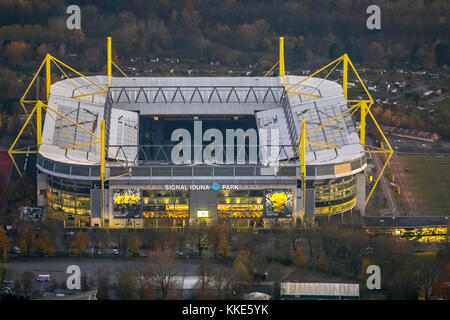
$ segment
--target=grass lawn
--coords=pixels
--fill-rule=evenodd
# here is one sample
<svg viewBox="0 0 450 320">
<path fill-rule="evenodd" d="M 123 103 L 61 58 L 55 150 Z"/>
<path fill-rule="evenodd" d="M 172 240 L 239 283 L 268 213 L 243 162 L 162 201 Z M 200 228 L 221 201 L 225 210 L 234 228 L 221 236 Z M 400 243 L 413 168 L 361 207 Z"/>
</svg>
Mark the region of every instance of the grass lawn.
<svg viewBox="0 0 450 320">
<path fill-rule="evenodd" d="M 399 155 L 404 167 L 409 168 L 409 172 L 404 172 L 420 210 L 420 215 L 450 215 L 450 156 L 426 155 Z"/>
<path fill-rule="evenodd" d="M 6 269 L 2 267 L 0 267 L 0 286 L 1 284 L 5 278 L 6 274 Z"/>
<path fill-rule="evenodd" d="M 440 102 L 439 105 L 446 106 L 446 107 L 450 107 L 450 98 L 446 98 Z"/>
</svg>

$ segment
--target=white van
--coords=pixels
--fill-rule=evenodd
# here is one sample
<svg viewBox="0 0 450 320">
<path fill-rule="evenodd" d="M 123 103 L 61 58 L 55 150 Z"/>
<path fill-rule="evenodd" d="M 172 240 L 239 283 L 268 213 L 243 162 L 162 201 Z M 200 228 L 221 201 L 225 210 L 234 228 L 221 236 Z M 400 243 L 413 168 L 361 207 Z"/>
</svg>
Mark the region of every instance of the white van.
<svg viewBox="0 0 450 320">
<path fill-rule="evenodd" d="M 46 274 L 47 275 L 38 275 L 37 279 L 35 280 L 42 282 L 46 282 L 51 280 L 50 275 Z"/>
</svg>

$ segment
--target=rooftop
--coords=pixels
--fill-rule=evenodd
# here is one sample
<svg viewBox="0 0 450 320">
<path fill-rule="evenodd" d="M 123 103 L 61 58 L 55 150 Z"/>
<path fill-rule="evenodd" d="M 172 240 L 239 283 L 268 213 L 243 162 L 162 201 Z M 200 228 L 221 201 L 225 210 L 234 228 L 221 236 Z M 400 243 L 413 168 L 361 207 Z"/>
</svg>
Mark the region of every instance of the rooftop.
<svg viewBox="0 0 450 320">
<path fill-rule="evenodd" d="M 129 147 L 119 149 L 111 147 L 109 151 L 120 160 L 131 159 L 137 160 L 139 139 L 139 116 L 144 114 L 163 115 L 200 115 L 229 114 L 237 115 L 248 114 L 255 115 L 259 132 L 266 128 L 278 128 L 280 132 L 279 145 L 283 146 L 295 146 L 300 130 L 299 121 L 304 118 L 307 122 L 307 131 L 323 126 L 308 137 L 308 140 L 336 145 L 338 149 L 313 146 L 307 146 L 307 163 L 313 165 L 336 164 L 362 158 L 364 152 L 356 132 L 356 125 L 349 114 L 339 117 L 342 112 L 348 108 L 340 85 L 333 81 L 317 78 L 310 78 L 294 89 L 302 94 L 286 93 L 279 77 L 173 77 L 113 78 L 108 93 L 99 91 L 101 87 L 107 88 L 107 76 L 94 76 L 93 77 L 68 79 L 52 84 L 49 106 L 100 137 L 100 120 L 107 119 L 107 144 L 111 146 L 125 145 Z M 99 144 L 88 144 L 96 139 L 69 121 L 49 110 L 45 120 L 40 154 L 46 158 L 57 161 L 74 164 L 95 165 L 99 163 L 100 151 Z M 302 76 L 286 76 L 286 88 L 306 78 Z M 289 147 L 279 160 L 287 159 L 294 151 Z M 75 149 L 64 148 L 75 144 L 85 144 Z"/>
<path fill-rule="evenodd" d="M 400 217 L 363 217 L 363 226 L 366 228 L 408 228 L 427 227 L 448 226 L 448 216 L 410 216 L 406 217 L 402 216 Z"/>
</svg>

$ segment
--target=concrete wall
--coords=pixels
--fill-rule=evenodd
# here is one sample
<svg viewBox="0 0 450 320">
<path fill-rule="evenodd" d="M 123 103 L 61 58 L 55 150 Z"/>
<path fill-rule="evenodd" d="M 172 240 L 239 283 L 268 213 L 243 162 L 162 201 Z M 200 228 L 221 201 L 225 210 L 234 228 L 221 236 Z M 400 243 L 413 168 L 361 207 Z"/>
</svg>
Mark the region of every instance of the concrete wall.
<svg viewBox="0 0 450 320">
<path fill-rule="evenodd" d="M 190 219 L 196 219 L 198 210 L 207 210 L 209 214 L 208 217 L 210 219 L 215 219 L 217 215 L 217 191 L 213 190 L 206 190 L 198 191 L 190 190 Z"/>
<path fill-rule="evenodd" d="M 365 216 L 365 208 L 366 188 L 366 179 L 365 174 L 363 171 L 362 173 L 358 173 L 356 176 L 356 186 L 357 190 L 356 199 L 356 209 L 357 209 L 361 212 L 361 216 Z"/>
</svg>

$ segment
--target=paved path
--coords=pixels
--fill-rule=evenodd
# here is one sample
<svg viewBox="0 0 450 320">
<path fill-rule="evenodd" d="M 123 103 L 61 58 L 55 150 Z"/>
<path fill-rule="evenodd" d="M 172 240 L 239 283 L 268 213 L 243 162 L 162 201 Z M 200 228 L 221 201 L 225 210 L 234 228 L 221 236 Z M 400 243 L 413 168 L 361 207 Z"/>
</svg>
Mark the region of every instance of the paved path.
<svg viewBox="0 0 450 320">
<path fill-rule="evenodd" d="M 99 268 L 106 267 L 110 274 L 110 279 L 114 282 L 119 271 L 125 269 L 144 270 L 148 264 L 145 258 L 136 259 L 78 258 L 34 258 L 11 261 L 4 265 L 7 269 L 6 279 L 15 281 L 20 279 L 23 272 L 30 271 L 34 273 L 35 277 L 40 274 L 48 274 L 54 279 L 60 283 L 65 282 L 68 276 L 65 271 L 69 265 L 77 265 L 80 267 L 82 274 L 86 275 L 91 279 L 96 279 Z M 196 275 L 200 264 L 202 263 L 202 259 L 193 259 L 188 261 L 183 259 L 175 258 L 175 262 L 174 269 L 177 276 L 192 276 Z M 227 267 L 217 264 L 211 264 L 216 269 L 222 269 Z M 35 290 L 41 290 L 42 284 L 36 281 Z M 43 286 L 43 289 L 51 284 L 46 282 Z"/>
<path fill-rule="evenodd" d="M 400 195 L 406 204 L 407 215 L 416 215 L 417 204 L 415 202 L 414 196 L 409 185 L 405 176 L 405 169 L 402 163 L 399 159 L 399 156 L 394 154 L 392 161 L 392 165 L 394 172 L 395 182 L 400 188 Z"/>
<path fill-rule="evenodd" d="M 402 211 L 398 205 L 394 194 L 390 185 L 389 181 L 382 175 L 378 183 L 378 184 L 383 190 L 383 194 L 386 196 L 389 210 L 394 216 L 401 215 L 402 215 Z M 376 168 L 377 174 L 382 170 L 383 164 L 378 153 L 373 153 L 372 156 L 373 162 Z"/>
</svg>

